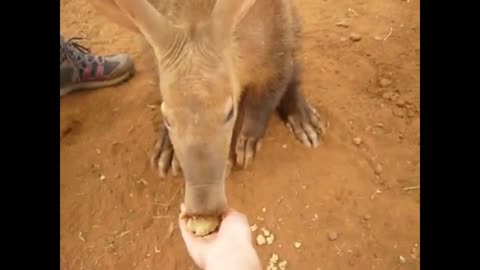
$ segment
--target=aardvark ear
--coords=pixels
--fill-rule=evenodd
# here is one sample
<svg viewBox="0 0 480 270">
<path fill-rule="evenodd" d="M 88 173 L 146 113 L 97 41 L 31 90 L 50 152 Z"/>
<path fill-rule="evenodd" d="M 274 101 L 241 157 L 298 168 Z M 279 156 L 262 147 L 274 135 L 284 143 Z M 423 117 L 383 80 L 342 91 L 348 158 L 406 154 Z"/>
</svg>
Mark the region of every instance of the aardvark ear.
<svg viewBox="0 0 480 270">
<path fill-rule="evenodd" d="M 250 9 L 255 3 L 255 0 L 217 0 L 212 12 L 212 17 L 211 17 L 214 34 L 218 42 L 224 43 L 228 43 L 231 39 L 233 33 L 239 22 L 243 19 Z"/>
</svg>

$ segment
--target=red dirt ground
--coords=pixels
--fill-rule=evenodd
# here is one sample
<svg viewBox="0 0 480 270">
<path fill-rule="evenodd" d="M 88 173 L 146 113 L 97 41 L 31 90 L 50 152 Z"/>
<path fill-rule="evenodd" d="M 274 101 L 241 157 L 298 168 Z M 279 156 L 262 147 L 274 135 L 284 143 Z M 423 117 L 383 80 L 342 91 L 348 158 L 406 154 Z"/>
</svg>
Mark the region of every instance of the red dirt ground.
<svg viewBox="0 0 480 270">
<path fill-rule="evenodd" d="M 287 269 L 420 269 L 419 238 L 420 201 L 419 178 L 420 165 L 419 66 L 419 0 L 299 0 L 299 8 L 304 22 L 303 45 L 303 60 L 305 67 L 303 90 L 310 102 L 328 117 L 330 126 L 324 145 L 314 150 L 308 149 L 298 143 L 276 116 L 271 122 L 262 148 L 251 168 L 244 171 L 234 171 L 227 181 L 227 192 L 231 206 L 247 214 L 251 223 L 269 229 L 277 237 L 271 246 L 256 246 L 265 268 L 272 253 L 288 261 Z M 60 133 L 61 177 L 61 269 L 196 269 L 187 254 L 176 226 L 178 207 L 182 200 L 183 178 L 172 178 L 162 181 L 148 163 L 160 117 L 159 110 L 148 105 L 160 103 L 155 64 L 150 50 L 141 36 L 127 32 L 100 15 L 84 0 L 61 0 L 61 33 L 67 37 L 82 36 L 87 39 L 83 43 L 99 54 L 126 52 L 134 58 L 137 70 L 135 77 L 120 86 L 74 94 L 61 99 Z M 363 38 L 355 42 L 348 38 L 353 31 Z M 335 24 L 346 18 L 350 25 L 346 28 Z M 337 240 L 329 240 L 327 235 L 332 232 L 338 233 Z M 363 140 L 359 147 L 352 142 L 355 136 Z M 381 79 L 388 79 L 392 84 L 379 85 Z M 303 243 L 299 249 L 294 247 L 295 241 Z M 380 164 L 382 172 L 374 172 Z"/>
</svg>

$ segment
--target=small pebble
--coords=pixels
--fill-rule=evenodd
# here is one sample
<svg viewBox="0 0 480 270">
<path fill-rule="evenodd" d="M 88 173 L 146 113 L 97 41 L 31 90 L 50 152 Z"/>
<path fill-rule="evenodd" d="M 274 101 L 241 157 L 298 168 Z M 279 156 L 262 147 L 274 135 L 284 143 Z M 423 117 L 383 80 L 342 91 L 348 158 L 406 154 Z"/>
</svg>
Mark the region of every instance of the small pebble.
<svg viewBox="0 0 480 270">
<path fill-rule="evenodd" d="M 362 139 L 360 137 L 356 137 L 354 138 L 353 139 L 353 143 L 358 146 L 362 143 Z"/>
<path fill-rule="evenodd" d="M 262 228 L 263 235 L 266 237 L 270 235 L 271 234 L 270 231 L 266 230 L 268 229 Z"/>
<path fill-rule="evenodd" d="M 286 270 L 287 262 L 288 261 L 283 260 L 285 261 L 282 261 L 278 263 L 278 268 L 279 266 L 280 270 Z"/>
<path fill-rule="evenodd" d="M 266 241 L 265 237 L 261 234 L 259 234 L 256 239 L 257 244 L 260 246 L 264 245 L 266 242 Z"/>
<path fill-rule="evenodd" d="M 393 92 L 388 91 L 388 92 L 383 93 L 382 97 L 387 100 L 391 100 L 393 96 Z"/>
<path fill-rule="evenodd" d="M 383 169 L 382 165 L 378 164 L 377 164 L 374 171 L 375 171 L 375 174 L 380 175 L 383 170 Z"/>
<path fill-rule="evenodd" d="M 265 213 L 266 213 L 267 209 L 266 211 L 266 208 L 262 208 L 262 212 Z"/>
<path fill-rule="evenodd" d="M 346 28 L 347 28 L 351 25 L 345 20 L 342 20 L 338 22 L 337 21 L 336 26 Z"/>
<path fill-rule="evenodd" d="M 100 176 L 100 181 L 102 181 L 106 179 L 107 178 L 103 175 Z"/>
<path fill-rule="evenodd" d="M 406 259 L 402 256 L 399 256 L 399 259 L 402 264 L 406 263 Z"/>
<path fill-rule="evenodd" d="M 391 85 L 392 83 L 392 81 L 388 79 L 384 78 L 381 78 L 379 81 L 379 85 L 382 87 L 387 87 Z"/>
<path fill-rule="evenodd" d="M 259 227 L 255 224 L 253 224 L 250 228 L 252 232 L 255 232 L 258 228 Z"/>
<path fill-rule="evenodd" d="M 353 42 L 357 42 L 361 40 L 362 38 L 359 34 L 355 33 L 351 33 L 350 36 L 350 40 L 355 41 Z"/>
<path fill-rule="evenodd" d="M 364 218 L 365 221 L 367 221 L 371 219 L 371 215 L 369 214 L 365 214 L 363 218 Z"/>
<path fill-rule="evenodd" d="M 402 98 L 398 98 L 396 101 L 396 105 L 402 107 L 404 106 L 406 102 Z"/>
<path fill-rule="evenodd" d="M 299 242 L 295 242 L 294 245 L 296 249 L 297 247 L 297 249 L 301 247 L 302 245 L 303 244 Z"/>
<path fill-rule="evenodd" d="M 328 234 L 328 238 L 330 241 L 334 241 L 335 240 L 338 238 L 338 234 L 335 232 L 329 232 Z"/>
<path fill-rule="evenodd" d="M 417 260 L 417 252 L 416 247 L 412 247 L 410 257 L 411 255 L 411 258 L 415 260 L 416 258 Z"/>
<path fill-rule="evenodd" d="M 407 115 L 408 117 L 412 117 L 415 116 L 415 112 L 412 110 L 407 110 Z"/>
<path fill-rule="evenodd" d="M 285 144 L 281 146 L 283 147 L 282 148 L 286 149 L 287 147 L 287 145 Z"/>
<path fill-rule="evenodd" d="M 81 233 L 80 231 L 78 236 L 81 241 L 85 242 L 86 240 L 82 232 Z"/>
<path fill-rule="evenodd" d="M 392 110 L 392 114 L 397 117 L 402 118 L 405 116 L 405 110 L 403 108 L 399 107 L 394 107 Z"/>
<path fill-rule="evenodd" d="M 348 38 L 346 37 L 341 37 L 340 40 L 342 42 L 344 42 L 348 40 Z"/>
</svg>

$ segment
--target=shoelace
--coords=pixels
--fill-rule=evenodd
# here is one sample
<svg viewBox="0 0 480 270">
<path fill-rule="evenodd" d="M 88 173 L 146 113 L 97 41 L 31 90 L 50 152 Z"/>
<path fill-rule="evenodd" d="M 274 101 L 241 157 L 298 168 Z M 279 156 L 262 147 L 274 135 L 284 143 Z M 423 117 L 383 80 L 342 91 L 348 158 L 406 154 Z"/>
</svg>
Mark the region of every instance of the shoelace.
<svg viewBox="0 0 480 270">
<path fill-rule="evenodd" d="M 64 42 L 64 47 L 65 45 L 64 51 L 65 49 L 66 54 L 75 65 L 79 62 L 83 62 L 102 61 L 102 57 L 100 56 L 96 56 L 92 55 L 89 49 L 82 45 L 74 41 L 84 40 L 80 37 L 73 37 Z"/>
<path fill-rule="evenodd" d="M 75 42 L 75 40 L 83 40 L 83 38 L 79 37 L 73 37 L 69 39 L 64 43 L 71 45 L 79 51 L 83 53 L 84 54 L 90 54 L 90 50 L 82 45 L 79 45 L 81 44 Z"/>
</svg>

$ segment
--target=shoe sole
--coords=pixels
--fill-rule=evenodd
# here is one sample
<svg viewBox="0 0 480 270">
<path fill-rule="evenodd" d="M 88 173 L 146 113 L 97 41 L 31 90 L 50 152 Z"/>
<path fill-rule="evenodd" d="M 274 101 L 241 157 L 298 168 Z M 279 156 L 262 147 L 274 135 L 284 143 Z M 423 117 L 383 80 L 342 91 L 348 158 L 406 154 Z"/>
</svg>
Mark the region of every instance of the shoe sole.
<svg viewBox="0 0 480 270">
<path fill-rule="evenodd" d="M 112 86 L 119 84 L 127 80 L 132 76 L 133 72 L 129 71 L 113 79 L 109 80 L 102 81 L 84 82 L 73 85 L 68 86 L 60 89 L 60 97 L 64 96 L 70 93 L 75 91 L 82 90 L 92 89 L 105 87 Z"/>
</svg>

